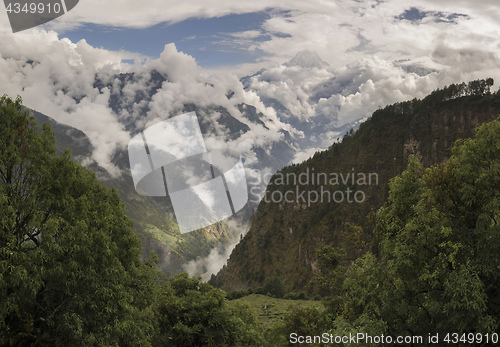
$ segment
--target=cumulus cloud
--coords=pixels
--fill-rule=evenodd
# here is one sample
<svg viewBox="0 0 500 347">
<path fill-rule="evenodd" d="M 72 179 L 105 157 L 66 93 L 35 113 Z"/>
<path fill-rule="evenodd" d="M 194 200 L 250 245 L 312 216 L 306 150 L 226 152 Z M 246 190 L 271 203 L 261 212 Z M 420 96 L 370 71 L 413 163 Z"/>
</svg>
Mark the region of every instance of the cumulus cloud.
<svg viewBox="0 0 500 347">
<path fill-rule="evenodd" d="M 140 5 L 134 0 L 112 0 L 104 2 L 95 0 L 88 0 L 78 3 L 78 11 L 73 10 L 66 15 L 51 23 L 51 28 L 58 30 L 70 29 L 85 23 L 89 23 L 119 27 L 136 28 L 146 28 L 163 22 L 173 23 L 192 18 L 208 18 L 219 17 L 231 14 L 240 14 L 257 12 L 272 8 L 279 9 L 294 9 L 319 12 L 336 7 L 333 3 L 322 1 L 305 2 L 300 0 L 259 0 L 248 2 L 236 2 L 229 0 L 198 0 L 185 3 L 169 0 L 152 0 Z"/>
<path fill-rule="evenodd" d="M 109 90 L 100 91 L 93 87 L 94 75 L 99 71 L 108 69 L 119 71 L 122 59 L 136 55 L 123 52 L 112 52 L 91 47 L 83 40 L 75 44 L 66 39 L 59 39 L 55 33 L 34 30 L 14 35 L 5 33 L 0 41 L 0 74 L 1 92 L 13 96 L 20 95 L 26 105 L 50 116 L 59 121 L 84 131 L 90 139 L 95 149 L 93 159 L 98 162 L 112 174 L 116 175 L 118 172 L 110 162 L 109 157 L 118 146 L 124 146 L 130 138 L 109 107 Z"/>
<path fill-rule="evenodd" d="M 321 57 L 335 66 L 340 67 L 358 58 L 377 52 L 382 58 L 397 59 L 396 54 L 402 58 L 424 56 L 432 52 L 436 35 L 443 34 L 453 38 L 454 44 L 478 42 L 469 33 L 479 38 L 489 37 L 498 44 L 499 19 L 500 11 L 495 0 L 471 1 L 391 0 L 387 1 L 367 0 L 352 1 L 348 0 L 327 1 L 321 0 L 306 1 L 296 0 L 258 0 L 250 2 L 236 2 L 228 0 L 194 0 L 186 4 L 181 2 L 153 0 L 141 5 L 131 0 L 116 0 L 106 1 L 88 0 L 79 3 L 75 10 L 47 24 L 47 28 L 61 32 L 87 23 L 122 28 L 145 28 L 164 23 L 176 23 L 187 19 L 220 17 L 230 14 L 239 14 L 268 11 L 270 16 L 260 27 L 254 29 L 228 33 L 235 41 L 258 39 L 246 45 L 246 49 L 263 52 L 262 60 L 258 62 L 261 66 L 265 63 L 271 66 L 290 58 L 298 51 L 308 49 L 317 51 Z M 400 19 L 401 14 L 413 8 L 436 14 L 417 22 Z M 458 14 L 466 16 L 457 18 L 453 22 L 439 21 L 438 15 L 445 17 Z M 0 17 L 1 28 L 9 31 L 7 16 L 3 13 Z M 247 74 L 255 65 L 243 67 Z M 271 38 L 265 42 L 261 40 L 262 35 L 267 35 Z"/>
<path fill-rule="evenodd" d="M 291 2 L 287 11 L 275 12 L 260 27 L 261 32 L 269 36 L 269 40 L 255 40 L 246 46 L 248 50 L 262 52 L 262 58 L 255 63 L 241 65 L 239 72 L 241 76 L 253 73 L 263 67 L 270 68 L 292 58 L 298 51 L 307 50 L 315 51 L 334 68 L 341 68 L 358 60 L 375 56 L 389 62 L 404 59 L 414 60 L 432 57 L 432 53 L 443 43 L 452 48 L 471 49 L 480 52 L 499 53 L 500 41 L 498 34 L 500 27 L 498 20 L 500 16 L 500 9 L 490 1 L 476 3 L 464 0 L 457 2 L 458 6 L 447 1 L 439 2 L 427 0 L 414 1 L 406 0 L 379 1 L 365 0 L 363 1 L 336 1 L 333 6 L 325 7 L 318 4 L 318 11 L 301 9 Z M 424 18 L 417 20 L 406 19 L 404 14 L 411 10 L 420 11 Z M 462 67 L 456 62 L 450 61 L 448 66 L 456 70 Z M 430 67 L 436 63 L 433 59 L 428 59 L 425 67 Z"/>
<path fill-rule="evenodd" d="M 0 71 L 1 93 L 22 96 L 26 105 L 50 116 L 60 122 L 82 130 L 89 138 L 94 148 L 92 159 L 116 177 L 121 173 L 111 162 L 116 150 L 125 149 L 132 135 L 168 118 L 181 114 L 187 105 L 195 105 L 199 110 L 199 115 L 209 131 L 205 140 L 210 149 L 232 148 L 247 156 L 248 163 L 256 162 L 255 147 L 264 147 L 282 139 L 280 130 L 288 127 L 279 121 L 274 111 L 263 104 L 254 92 L 245 90 L 236 76 L 229 73 L 220 73 L 212 75 L 200 68 L 193 57 L 178 51 L 175 44 L 167 44 L 159 58 L 124 65 L 123 60 L 132 58 L 141 59 L 139 55 L 126 52 L 114 52 L 92 47 L 84 40 L 75 44 L 65 38 L 59 39 L 56 33 L 37 30 L 16 34 L 4 34 L 0 44 Z M 249 129 L 245 134 L 234 136 L 218 121 L 222 114 L 217 111 L 205 111 L 216 106 L 227 111 L 229 115 Z M 251 122 L 240 113 L 240 104 L 254 105 L 263 115 L 260 123 Z"/>
<path fill-rule="evenodd" d="M 194 104 L 200 108 L 219 106 L 251 130 L 233 140 L 219 122 L 220 112 L 210 112 L 204 116 L 211 132 L 206 145 L 216 148 L 228 145 L 247 153 L 250 164 L 256 158 L 252 150 L 256 146 L 266 147 L 283 138 L 282 128 L 302 140 L 302 153 L 308 153 L 315 147 L 323 148 L 331 144 L 335 128 L 367 116 L 384 105 L 426 95 L 431 90 L 448 84 L 477 78 L 500 77 L 498 23 L 488 15 L 497 11 L 488 0 L 472 6 L 462 0 L 454 8 L 428 1 L 348 1 L 326 2 L 318 0 L 308 3 L 300 1 L 260 1 L 243 4 L 220 0 L 183 5 L 171 3 L 168 11 L 157 11 L 167 5 L 153 2 L 139 8 L 135 2 L 108 3 L 86 2 L 53 23 L 54 27 L 88 22 L 121 27 L 146 27 L 163 22 L 176 22 L 188 18 L 215 17 L 233 13 L 247 13 L 273 8 L 281 11 L 269 12 L 271 16 L 255 29 L 228 33 L 227 37 L 247 43 L 248 49 L 263 52 L 267 58 L 244 69 L 264 70 L 244 81 L 244 88 L 236 75 L 230 71 L 210 71 L 202 69 L 193 57 L 178 51 L 175 44 L 167 44 L 158 59 L 148 59 L 136 53 L 110 51 L 90 46 L 85 40 L 75 43 L 60 37 L 54 32 L 33 29 L 13 35 L 5 30 L 8 22 L 5 15 L 0 16 L 2 39 L 0 43 L 0 82 L 5 93 L 22 95 L 28 105 L 86 133 L 95 147 L 93 158 L 114 175 L 119 174 L 109 160 L 115 150 L 124 147 L 133 131 L 145 128 L 178 113 L 188 104 Z M 243 103 L 255 106 L 264 116 L 264 125 L 251 122 L 242 115 L 238 106 Z M 166 81 L 152 82 L 155 71 L 166 77 Z M 420 14 L 416 21 L 404 14 L 413 9 Z M 297 58 L 296 53 L 305 50 L 311 54 L 305 58 Z M 133 78 L 118 79 L 120 73 L 133 73 Z M 134 64 L 123 64 L 124 59 L 135 60 Z M 316 133 L 319 128 L 323 129 L 323 135 Z M 94 85 L 97 77 L 102 85 Z"/>
<path fill-rule="evenodd" d="M 332 134 L 337 135 L 336 129 L 345 125 L 367 117 L 376 109 L 392 103 L 424 96 L 440 85 L 440 78 L 435 70 L 413 68 L 418 72 L 424 72 L 420 75 L 414 72 L 409 73 L 402 63 L 389 62 L 376 56 L 363 59 L 339 68 L 332 68 L 328 65 L 308 61 L 302 64 L 303 56 L 311 57 L 309 52 L 301 52 L 289 62 L 267 69 L 244 80 L 247 89 L 253 91 L 269 104 L 277 109 L 282 122 L 288 122 L 304 130 L 306 140 L 310 142 L 315 138 L 316 145 L 309 148 L 301 148 L 302 154 L 296 158 L 303 158 L 303 153 L 309 153 L 317 147 L 326 148 L 333 142 Z"/>
</svg>

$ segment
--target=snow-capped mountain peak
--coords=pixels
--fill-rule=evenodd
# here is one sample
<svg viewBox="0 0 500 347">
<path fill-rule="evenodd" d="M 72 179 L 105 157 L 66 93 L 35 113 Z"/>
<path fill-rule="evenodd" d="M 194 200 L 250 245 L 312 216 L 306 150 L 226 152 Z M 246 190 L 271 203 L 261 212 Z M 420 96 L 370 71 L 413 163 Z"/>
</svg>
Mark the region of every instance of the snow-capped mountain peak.
<svg viewBox="0 0 500 347">
<path fill-rule="evenodd" d="M 330 65 L 321 59 L 316 52 L 312 51 L 304 50 L 297 53 L 294 58 L 283 64 L 288 67 L 297 66 L 304 68 L 315 68 L 322 69 Z"/>
</svg>

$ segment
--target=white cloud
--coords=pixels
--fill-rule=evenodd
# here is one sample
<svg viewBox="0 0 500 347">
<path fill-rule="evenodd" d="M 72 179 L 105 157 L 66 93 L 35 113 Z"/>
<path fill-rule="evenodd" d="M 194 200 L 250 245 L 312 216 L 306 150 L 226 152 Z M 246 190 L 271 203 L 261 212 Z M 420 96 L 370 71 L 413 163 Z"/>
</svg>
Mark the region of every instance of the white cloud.
<svg viewBox="0 0 500 347">
<path fill-rule="evenodd" d="M 142 130 L 162 120 L 180 114 L 186 104 L 192 104 L 202 109 L 217 106 L 228 110 L 232 116 L 249 127 L 251 131 L 239 138 L 228 141 L 227 130 L 217 122 L 221 113 L 206 114 L 203 118 L 211 130 L 205 141 L 214 148 L 232 147 L 250 158 L 256 158 L 252 152 L 255 146 L 265 146 L 282 138 L 279 129 L 287 127 L 279 122 L 274 111 L 264 106 L 256 94 L 244 90 L 240 81 L 233 74 L 221 73 L 212 76 L 198 66 L 194 58 L 177 50 L 174 44 L 168 44 L 159 58 L 132 65 L 123 64 L 122 60 L 131 57 L 128 52 L 114 52 L 92 47 L 83 40 L 75 44 L 66 39 L 59 39 L 55 33 L 33 30 L 13 35 L 5 34 L 0 42 L 0 92 L 13 96 L 20 95 L 27 106 L 46 114 L 60 122 L 82 130 L 89 138 L 94 148 L 92 158 L 113 175 L 119 175 L 119 170 L 110 162 L 115 150 L 125 148 L 132 135 L 130 131 Z M 263 120 L 268 125 L 267 129 L 261 125 L 250 122 L 241 115 L 238 106 L 243 103 L 252 104 L 267 115 Z M 168 79 L 153 90 L 152 71 L 160 73 Z M 230 92 L 234 93 L 229 100 L 226 95 Z M 131 73 L 121 77 L 119 73 Z M 111 107 L 118 108 L 117 113 Z"/>
<path fill-rule="evenodd" d="M 93 87 L 94 75 L 101 69 L 118 69 L 122 67 L 121 60 L 129 55 L 126 53 L 112 52 L 91 47 L 84 41 L 74 44 L 66 39 L 59 40 L 55 33 L 35 30 L 17 34 L 3 34 L 0 43 L 0 71 L 1 93 L 5 93 L 13 97 L 20 95 L 26 105 L 50 116 L 58 121 L 80 129 L 87 134 L 95 148 L 93 159 L 97 161 L 112 174 L 119 174 L 109 160 L 110 156 L 118 146 L 124 146 L 130 137 L 122 128 L 109 106 L 109 91 L 105 90 L 101 93 Z"/>
<path fill-rule="evenodd" d="M 244 222 L 242 223 L 238 218 L 232 218 L 225 221 L 225 224 L 233 238 L 236 241 L 226 246 L 220 246 L 211 250 L 211 251 L 207 257 L 198 257 L 194 260 L 192 260 L 183 265 L 183 269 L 191 276 L 202 276 L 202 281 L 208 281 L 212 274 L 217 274 L 220 270 L 227 262 L 227 260 L 237 244 L 240 240 L 240 235 L 244 235 L 248 231 L 249 227 L 248 223 Z"/>
<path fill-rule="evenodd" d="M 246 39 L 251 39 L 256 38 L 260 36 L 262 36 L 262 32 L 258 30 L 249 30 L 245 31 L 232 33 L 229 33 L 229 35 L 237 38 Z"/>
<path fill-rule="evenodd" d="M 317 152 L 323 150 L 323 148 L 308 148 L 303 151 L 300 151 L 296 153 L 292 161 L 290 162 L 293 163 L 298 164 L 310 158 Z"/>
<path fill-rule="evenodd" d="M 236 73 L 254 73 L 264 66 L 267 70 L 249 80 L 248 88 L 244 89 L 234 72 L 228 71 L 210 71 L 200 68 L 193 57 L 178 51 L 175 44 L 167 44 L 159 58 L 147 60 L 138 53 L 111 51 L 90 46 L 84 39 L 76 44 L 61 38 L 53 31 L 29 30 L 14 35 L 10 32 L 6 15 L 0 15 L 0 86 L 2 93 L 22 96 L 27 105 L 47 114 L 59 121 L 83 130 L 90 138 L 95 148 L 94 159 L 113 173 L 118 173 L 108 159 L 116 148 L 124 147 L 130 136 L 124 125 L 134 124 L 135 129 L 142 129 L 170 116 L 178 114 L 186 104 L 195 104 L 199 107 L 222 106 L 234 117 L 249 127 L 251 131 L 235 140 L 227 140 L 227 130 L 216 122 L 221 113 L 214 112 L 207 120 L 211 125 L 212 132 L 206 142 L 214 148 L 230 146 L 247 154 L 250 162 L 255 159 L 252 149 L 256 146 L 266 147 L 283 137 L 279 130 L 284 129 L 298 136 L 302 134 L 287 119 L 287 115 L 264 104 L 263 99 L 276 99 L 294 116 L 304 123 L 321 116 L 325 133 L 318 143 L 328 147 L 332 128 L 367 116 L 379 107 L 395 102 L 423 96 L 434 89 L 452 83 L 491 76 L 500 81 L 499 56 L 500 52 L 499 25 L 492 15 L 498 13 L 493 1 L 478 2 L 458 1 L 456 6 L 447 1 L 436 3 L 427 0 L 377 1 L 262 1 L 239 3 L 227 0 L 192 1 L 188 4 L 153 1 L 141 6 L 131 1 L 100 2 L 89 0 L 81 3 L 72 11 L 51 24 L 57 27 L 94 23 L 122 27 L 146 27 L 164 22 L 177 22 L 188 18 L 215 17 L 233 13 L 247 13 L 273 8 L 286 11 L 270 11 L 271 16 L 260 26 L 239 32 L 228 32 L 227 39 L 245 43 L 249 50 L 264 52 L 265 56 L 257 63 L 236 67 Z M 282 64 L 304 48 L 317 54 L 330 65 L 315 69 Z M 267 129 L 242 117 L 237 105 L 242 103 L 253 105 L 263 114 Z M 413 6 L 434 16 L 415 22 L 396 18 Z M 151 85 L 151 74 L 155 69 L 167 77 L 168 81 L 157 87 Z M 438 11 L 445 16 L 455 13 L 468 15 L 455 18 L 455 23 L 435 21 Z M 135 72 L 134 78 L 123 82 L 115 76 L 121 72 Z M 96 75 L 108 87 L 99 91 L 94 85 Z M 111 107 L 111 98 L 123 106 L 116 115 Z M 136 97 L 141 94 L 150 95 L 154 88 L 159 88 L 150 99 Z M 123 64 L 124 59 L 135 59 L 135 64 Z M 433 73 L 418 75 L 411 72 L 419 70 Z M 235 93 L 229 100 L 226 96 L 228 92 Z"/>
<path fill-rule="evenodd" d="M 281 9 L 298 9 L 304 11 L 316 11 L 320 12 L 336 6 L 331 2 L 325 1 L 306 2 L 299 0 L 259 0 L 248 2 L 237 2 L 229 0 L 198 0 L 187 2 L 182 2 L 170 0 L 151 0 L 146 3 L 139 4 L 132 0 L 112 0 L 104 2 L 96 0 L 81 1 L 71 12 L 51 23 L 51 28 L 58 30 L 74 28 L 83 23 L 88 23 L 131 28 L 144 28 L 166 22 L 173 23 L 192 18 L 208 18 L 219 17 L 231 14 L 239 14 L 257 12 L 272 8 Z"/>
</svg>

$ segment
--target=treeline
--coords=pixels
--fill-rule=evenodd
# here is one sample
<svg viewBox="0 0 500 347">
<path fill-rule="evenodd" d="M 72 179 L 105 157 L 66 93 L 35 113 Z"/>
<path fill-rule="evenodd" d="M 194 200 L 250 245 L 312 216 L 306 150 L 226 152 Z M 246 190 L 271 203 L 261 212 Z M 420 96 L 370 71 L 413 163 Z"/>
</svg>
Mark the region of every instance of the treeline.
<svg viewBox="0 0 500 347">
<path fill-rule="evenodd" d="M 273 277 L 266 277 L 263 286 L 254 289 L 250 287 L 244 290 L 236 290 L 232 291 L 227 294 L 227 299 L 230 300 L 238 299 L 252 294 L 258 294 L 270 296 L 275 298 L 293 300 L 307 300 L 311 299 L 316 300 L 322 300 L 322 298 L 319 294 L 313 295 L 315 296 L 310 299 L 304 291 L 296 292 L 291 292 L 287 293 L 284 285 L 281 279 L 277 276 Z M 210 280 L 208 283 L 210 284 Z"/>
<path fill-rule="evenodd" d="M 416 112 L 428 110 L 440 105 L 447 101 L 468 97 L 479 97 L 484 103 L 489 100 L 482 98 L 486 96 L 494 96 L 500 94 L 500 90 L 495 93 L 491 93 L 491 88 L 494 84 L 494 78 L 488 78 L 486 79 L 474 80 L 467 83 L 463 82 L 459 84 L 452 84 L 441 89 L 437 89 L 421 100 L 417 99 L 402 102 L 398 102 L 387 106 L 374 112 L 371 118 L 379 120 L 389 113 L 393 114 L 408 115 Z M 353 132 L 351 128 L 351 131 L 345 134 L 344 138 L 352 136 Z M 359 127 L 366 127 L 370 122 L 365 122 Z M 464 102 L 471 102 L 471 98 L 465 98 Z M 339 143 L 334 143 L 331 147 L 335 147 Z"/>
<path fill-rule="evenodd" d="M 283 283 L 281 279 L 277 276 L 273 277 L 274 278 L 268 277 L 266 278 L 262 287 L 259 287 L 254 290 L 254 289 L 250 287 L 245 290 L 236 290 L 228 293 L 227 298 L 230 300 L 236 299 L 253 294 L 257 294 L 268 295 L 277 298 L 284 298 L 286 294 L 285 288 Z"/>
<path fill-rule="evenodd" d="M 433 102 L 440 102 L 455 99 L 466 96 L 482 96 L 486 95 L 491 94 L 491 88 L 495 81 L 491 78 L 487 78 L 489 79 L 485 79 L 470 81 L 469 83 L 453 84 L 442 89 L 439 89 L 431 93 L 426 99 Z"/>
</svg>

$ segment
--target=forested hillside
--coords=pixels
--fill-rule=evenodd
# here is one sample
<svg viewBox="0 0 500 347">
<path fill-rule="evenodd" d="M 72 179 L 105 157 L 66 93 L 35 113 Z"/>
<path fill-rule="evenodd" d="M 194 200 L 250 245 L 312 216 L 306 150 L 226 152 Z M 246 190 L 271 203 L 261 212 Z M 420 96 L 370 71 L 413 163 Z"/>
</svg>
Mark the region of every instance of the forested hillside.
<svg viewBox="0 0 500 347">
<path fill-rule="evenodd" d="M 308 170 L 349 173 L 357 165 L 357 173 L 378 173 L 378 184 L 369 185 L 366 176 L 357 176 L 353 186 L 339 175 L 343 186 L 329 182 L 327 187 L 309 181 L 307 197 L 314 198 L 313 189 L 364 191 L 367 202 L 323 203 L 261 203 L 254 217 L 252 228 L 234 252 L 225 273 L 215 279 L 227 287 L 230 279 L 240 286 L 260 286 L 259 278 L 252 279 L 253 269 L 264 269 L 263 287 L 231 294 L 183 274 L 169 278 L 156 269 L 157 257 L 141 260 L 141 243 L 116 191 L 99 183 L 93 172 L 72 161 L 68 151 L 58 155 L 50 126 L 37 127 L 34 118 L 22 109 L 21 100 L 1 97 L 0 168 L 0 346 L 271 346 L 275 347 L 305 342 L 335 346 L 349 345 L 342 337 L 364 335 L 356 343 L 365 346 L 386 345 L 496 345 L 500 326 L 500 138 L 500 95 L 487 90 L 491 82 L 483 81 L 479 90 L 472 92 L 474 84 L 438 91 L 425 99 L 390 106 L 375 113 L 355 134 L 347 134 L 343 141 L 302 164 L 287 168 L 280 173 L 301 173 Z M 306 299 L 305 294 L 286 293 L 305 289 L 323 294 L 323 303 L 312 302 L 275 313 L 276 307 L 267 305 L 269 296 Z M 268 190 L 285 196 L 290 187 L 278 172 Z M 247 300 L 228 302 L 235 297 L 258 291 L 268 296 L 250 296 Z M 284 317 L 272 322 L 270 313 Z M 238 268 L 233 266 L 239 262 L 249 269 Z M 256 237 L 264 229 L 264 241 Z M 446 142 L 453 147 L 439 147 Z M 258 249 L 249 248 L 256 241 Z"/>
<path fill-rule="evenodd" d="M 341 260 L 344 255 L 336 249 L 324 248 L 318 257 L 330 273 L 319 277 L 320 282 L 330 288 L 330 297 L 325 301 L 326 309 L 308 308 L 295 308 L 276 326 L 275 345 L 289 345 L 295 341 L 316 345 L 348 346 L 352 345 L 375 346 L 386 345 L 409 346 L 493 346 L 498 344 L 500 328 L 500 118 L 481 125 L 473 139 L 458 140 L 453 148 L 452 156 L 444 163 L 425 169 L 415 156 L 410 156 L 407 170 L 390 181 L 387 203 L 374 214 L 372 232 L 373 248 L 351 264 L 343 264 Z"/>
<path fill-rule="evenodd" d="M 316 153 L 312 158 L 300 164 L 286 167 L 272 177 L 263 200 L 253 216 L 250 230 L 234 250 L 226 266 L 211 282 L 229 291 L 262 286 L 265 279 L 277 276 L 283 281 L 288 292 L 303 291 L 323 293 L 315 278 L 321 274 L 322 264 L 316 253 L 326 245 L 345 253 L 341 260 L 348 263 L 354 261 L 373 246 L 373 225 L 370 221 L 370 214 L 382 206 L 387 199 L 389 180 L 402 172 L 407 166 L 409 156 L 413 154 L 420 160 L 424 167 L 442 163 L 451 156 L 451 147 L 457 139 L 473 137 L 476 126 L 494 119 L 500 114 L 500 93 L 490 93 L 492 79 L 454 85 L 434 92 L 422 100 L 413 100 L 388 106 L 375 112 L 356 132 L 346 134 L 341 143 L 335 143 L 328 150 Z M 327 174 L 326 180 L 317 174 Z M 301 173 L 304 179 L 299 183 Z"/>
</svg>

